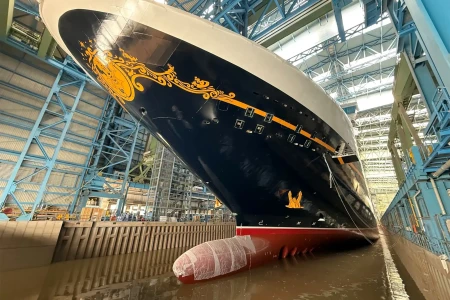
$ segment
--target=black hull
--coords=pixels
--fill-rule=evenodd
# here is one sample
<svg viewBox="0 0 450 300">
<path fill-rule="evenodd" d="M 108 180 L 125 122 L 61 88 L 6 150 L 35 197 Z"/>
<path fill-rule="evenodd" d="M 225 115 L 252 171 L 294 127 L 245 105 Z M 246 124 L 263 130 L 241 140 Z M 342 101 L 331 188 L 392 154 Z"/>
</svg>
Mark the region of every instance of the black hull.
<svg viewBox="0 0 450 300">
<path fill-rule="evenodd" d="M 97 36 L 103 22 L 116 16 L 85 10 L 72 10 L 60 17 L 59 32 L 65 44 L 73 56 L 93 78 L 99 82 L 134 116 L 162 142 L 186 163 L 191 170 L 204 181 L 219 199 L 237 214 L 237 224 L 244 226 L 274 226 L 308 228 L 375 228 L 376 224 L 359 162 L 340 163 L 330 157 L 344 140 L 323 120 L 286 94 L 241 68 L 188 43 L 146 26 L 128 20 L 129 32 L 113 41 Z M 289 193 L 295 198 L 302 192 L 300 203 L 289 208 Z M 331 189 L 329 173 L 330 168 L 338 184 L 339 193 L 334 185 Z"/>
</svg>

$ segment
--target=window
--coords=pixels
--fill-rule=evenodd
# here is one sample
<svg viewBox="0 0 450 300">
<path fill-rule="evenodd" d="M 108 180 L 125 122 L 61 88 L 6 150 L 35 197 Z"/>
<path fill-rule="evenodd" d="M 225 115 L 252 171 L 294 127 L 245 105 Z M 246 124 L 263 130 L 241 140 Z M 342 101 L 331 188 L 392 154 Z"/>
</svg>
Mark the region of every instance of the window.
<svg viewBox="0 0 450 300">
<path fill-rule="evenodd" d="M 237 119 L 235 123 L 235 128 L 242 129 L 245 123 L 245 121 Z"/>
<path fill-rule="evenodd" d="M 264 122 L 271 123 L 273 118 L 273 114 L 268 114 L 270 113 L 266 114 L 265 119 L 264 117 Z"/>
</svg>

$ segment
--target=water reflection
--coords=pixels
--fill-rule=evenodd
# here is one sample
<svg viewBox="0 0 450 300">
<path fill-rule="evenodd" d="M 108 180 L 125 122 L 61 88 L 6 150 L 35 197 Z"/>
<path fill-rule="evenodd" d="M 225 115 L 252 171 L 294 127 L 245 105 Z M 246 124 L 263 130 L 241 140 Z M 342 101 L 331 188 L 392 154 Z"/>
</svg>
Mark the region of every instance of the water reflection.
<svg viewBox="0 0 450 300">
<path fill-rule="evenodd" d="M 146 253 L 140 253 L 59 263 L 48 267 L 0 273 L 0 299 L 82 299 L 86 300 L 139 299 L 178 300 L 185 299 L 238 300 L 271 299 L 299 299 L 303 300 L 318 299 L 390 299 L 386 281 L 382 250 L 379 244 L 376 245 L 338 253 L 302 256 L 287 259 L 232 276 L 193 285 L 182 285 L 173 275 L 171 269 L 173 261 L 186 249 L 162 250 Z"/>
</svg>

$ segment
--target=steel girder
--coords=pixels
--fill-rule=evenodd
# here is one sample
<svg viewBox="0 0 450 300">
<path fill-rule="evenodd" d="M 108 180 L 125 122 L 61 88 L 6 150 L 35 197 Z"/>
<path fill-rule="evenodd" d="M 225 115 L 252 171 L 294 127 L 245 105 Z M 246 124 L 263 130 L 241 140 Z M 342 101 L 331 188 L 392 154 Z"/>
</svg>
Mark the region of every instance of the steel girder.
<svg viewBox="0 0 450 300">
<path fill-rule="evenodd" d="M 143 141 L 143 137 L 148 135 L 140 125 L 140 120 L 136 120 L 130 116 L 128 118 L 118 117 L 123 114 L 122 110 L 112 98 L 109 98 L 105 115 L 99 131 L 101 133 L 98 137 L 96 144 L 92 152 L 92 156 L 83 178 L 83 183 L 79 186 L 80 196 L 70 207 L 70 212 L 79 212 L 86 204 L 90 198 L 97 198 L 101 197 L 117 200 L 117 213 L 121 214 L 125 204 L 127 191 L 130 186 L 130 170 L 132 165 L 138 162 L 133 158 L 138 150 L 143 153 L 145 141 Z M 144 184 L 140 188 L 147 188 Z"/>
<path fill-rule="evenodd" d="M 339 34 L 288 59 L 293 64 L 299 68 L 317 83 L 321 85 L 326 92 L 342 104 L 350 104 L 355 97 L 385 90 L 392 88 L 393 76 L 396 54 L 396 45 L 397 37 L 392 26 L 389 22 L 388 16 L 381 18 L 379 27 L 366 28 L 364 24 L 359 24 L 345 31 L 345 41 Z"/>
<path fill-rule="evenodd" d="M 58 74 L 27 140 L 13 169 L 8 181 L 0 198 L 0 207 L 3 206 L 8 198 L 17 205 L 21 212 L 17 220 L 32 220 L 35 210 L 44 203 L 47 188 L 47 184 L 54 167 L 57 162 L 57 157 L 62 146 L 78 104 L 86 84 L 85 80 L 77 78 L 72 78 L 68 80 L 63 68 Z M 26 212 L 22 204 L 16 197 L 15 193 L 18 186 L 32 176 L 35 176 L 42 172 L 44 174 L 34 197 L 34 202 L 29 213 Z M 17 178 L 19 170 L 26 160 L 34 160 L 28 155 L 33 144 L 40 149 L 40 154 L 33 159 L 41 164 L 34 172 L 22 178 Z M 61 131 L 59 136 L 56 140 L 56 144 L 51 148 L 45 146 L 42 141 L 42 136 L 48 131 L 58 127 Z M 71 107 L 68 107 L 61 98 L 60 93 L 68 86 L 75 87 L 78 89 Z M 63 114 L 55 114 L 50 107 L 52 100 L 56 102 Z M 0 213 L 0 219 L 9 219 L 5 214 Z"/>
<path fill-rule="evenodd" d="M 252 40 L 257 41 L 274 30 L 309 8 L 324 0 L 246 0 L 188 0 L 184 1 L 176 0 L 168 0 L 167 4 L 209 20 L 225 27 Z M 249 19 L 256 19 L 252 24 Z"/>
<path fill-rule="evenodd" d="M 370 191 L 376 194 L 383 189 L 385 196 L 376 198 L 379 203 L 378 207 L 380 214 L 388 206 L 398 189 L 397 175 L 397 171 L 392 161 L 391 154 L 388 149 L 388 133 L 390 128 L 392 105 L 383 106 L 364 111 L 359 112 L 355 121 L 355 132 L 360 156 L 367 179 Z M 409 107 L 406 113 L 413 122 L 414 127 L 419 131 L 424 129 L 428 121 L 428 114 L 424 102 L 418 98 L 414 98 L 410 103 Z M 401 146 L 397 140 L 394 145 L 398 156 L 398 150 Z"/>
<path fill-rule="evenodd" d="M 430 120 L 428 125 L 424 130 L 424 137 L 415 142 L 416 146 L 408 147 L 408 143 L 402 142 L 403 152 L 409 151 L 412 159 L 407 158 L 408 165 L 404 173 L 404 179 L 399 190 L 383 216 L 382 221 L 389 229 L 395 226 L 402 227 L 404 231 L 404 236 L 414 242 L 417 236 L 436 241 L 434 245 L 428 244 L 422 246 L 439 255 L 443 254 L 450 255 L 450 246 L 438 249 L 433 246 L 449 238 L 449 230 L 443 230 L 449 222 L 450 199 L 448 192 L 450 185 L 450 179 L 448 173 L 437 175 L 429 174 L 435 171 L 450 159 L 450 111 L 449 107 L 450 69 L 450 58 L 448 54 L 450 47 L 450 35 L 448 28 L 447 13 L 450 9 L 450 2 L 443 0 L 384 0 L 399 37 L 398 51 L 403 53 L 402 59 L 406 64 L 430 114 Z M 399 113 L 403 115 L 402 122 L 406 121 L 403 127 L 404 131 L 411 131 L 407 121 L 399 105 Z M 419 223 L 414 224 L 410 218 L 413 214 L 419 216 Z M 416 233 L 410 232 L 412 227 Z M 424 147 L 417 143 L 424 143 Z"/>
</svg>

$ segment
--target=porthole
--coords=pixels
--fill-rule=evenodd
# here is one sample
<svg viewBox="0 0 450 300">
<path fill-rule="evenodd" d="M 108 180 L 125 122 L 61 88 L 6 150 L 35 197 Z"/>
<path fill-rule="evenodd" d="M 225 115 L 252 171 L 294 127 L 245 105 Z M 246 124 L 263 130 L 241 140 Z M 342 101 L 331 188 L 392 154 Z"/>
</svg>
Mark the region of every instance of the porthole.
<svg viewBox="0 0 450 300">
<path fill-rule="evenodd" d="M 264 127 L 263 125 L 259 125 L 259 123 L 256 127 L 255 131 L 256 133 L 261 134 L 263 132 L 264 128 Z"/>
<path fill-rule="evenodd" d="M 268 114 L 270 113 L 266 114 L 265 119 L 264 117 L 264 122 L 271 123 L 274 115 L 272 114 Z"/>
<path fill-rule="evenodd" d="M 234 127 L 238 129 L 242 129 L 245 123 L 245 121 L 237 119 L 235 123 L 235 126 Z"/>
<path fill-rule="evenodd" d="M 254 110 L 256 110 L 252 107 L 248 107 L 245 112 L 245 116 L 248 117 L 252 118 L 254 114 Z"/>
</svg>

